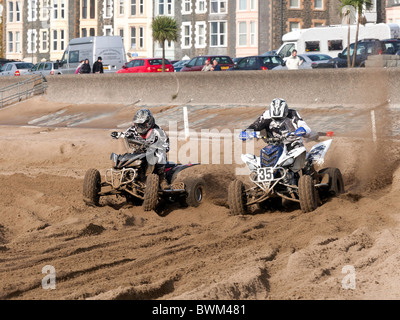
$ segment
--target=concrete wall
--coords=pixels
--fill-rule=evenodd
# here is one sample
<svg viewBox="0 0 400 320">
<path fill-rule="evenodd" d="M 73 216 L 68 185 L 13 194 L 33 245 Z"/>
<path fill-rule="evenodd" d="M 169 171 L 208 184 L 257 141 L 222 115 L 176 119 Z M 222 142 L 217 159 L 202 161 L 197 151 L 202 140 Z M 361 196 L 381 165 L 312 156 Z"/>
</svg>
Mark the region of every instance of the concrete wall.
<svg viewBox="0 0 400 320">
<path fill-rule="evenodd" d="M 103 74 L 47 76 L 48 88 L 45 98 L 50 101 L 73 103 L 86 103 L 131 104 L 140 100 L 139 105 L 176 105 L 183 104 L 212 105 L 216 104 L 229 105 L 259 105 L 268 104 L 275 97 L 283 97 L 292 105 L 315 107 L 326 105 L 332 106 L 339 105 L 378 105 L 390 99 L 394 102 L 400 103 L 400 68 L 387 69 L 379 68 L 362 68 L 360 69 L 336 69 L 314 70 L 280 71 L 231 71 L 203 73 L 197 72 L 154 74 Z"/>
</svg>

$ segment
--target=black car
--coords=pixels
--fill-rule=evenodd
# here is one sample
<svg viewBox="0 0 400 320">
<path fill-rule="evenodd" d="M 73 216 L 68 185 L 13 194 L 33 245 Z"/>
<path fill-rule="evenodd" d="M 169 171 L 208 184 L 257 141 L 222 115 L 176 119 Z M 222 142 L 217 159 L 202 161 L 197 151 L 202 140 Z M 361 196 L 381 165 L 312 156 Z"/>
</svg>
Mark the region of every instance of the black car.
<svg viewBox="0 0 400 320">
<path fill-rule="evenodd" d="M 400 39 L 386 39 L 381 41 L 385 44 L 385 54 L 391 54 L 400 55 Z"/>
<path fill-rule="evenodd" d="M 355 67 L 365 67 L 365 62 L 370 55 L 377 55 L 386 53 L 386 48 L 384 42 L 377 39 L 365 39 L 358 41 L 357 46 L 357 50 L 355 63 Z M 337 55 L 339 56 L 330 60 L 326 63 L 322 63 L 312 67 L 315 68 L 347 68 L 347 46 L 342 52 Z M 352 63 L 354 49 L 355 43 L 350 44 L 350 63 Z"/>
<path fill-rule="evenodd" d="M 266 56 L 250 56 L 242 58 L 239 62 L 235 64 L 232 68 L 228 69 L 228 70 L 232 71 L 241 70 L 269 70 L 279 65 L 284 65 L 285 63 L 281 57 L 276 55 L 270 55 Z"/>
</svg>

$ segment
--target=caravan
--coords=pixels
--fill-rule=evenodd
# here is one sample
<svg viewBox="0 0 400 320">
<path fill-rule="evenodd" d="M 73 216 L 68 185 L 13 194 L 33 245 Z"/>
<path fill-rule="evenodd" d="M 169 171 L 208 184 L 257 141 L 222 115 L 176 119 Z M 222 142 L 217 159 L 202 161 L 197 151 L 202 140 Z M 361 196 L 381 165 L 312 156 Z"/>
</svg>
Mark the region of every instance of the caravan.
<svg viewBox="0 0 400 320">
<path fill-rule="evenodd" d="M 127 61 L 122 39 L 120 36 L 93 36 L 89 37 L 85 37 L 72 39 L 69 43 L 60 62 L 60 68 L 63 74 L 74 73 L 81 60 L 89 59 L 91 67 L 100 55 L 101 56 L 103 65 L 104 72 L 115 72 L 120 69 Z"/>
<path fill-rule="evenodd" d="M 334 58 L 347 47 L 348 33 L 348 25 L 333 25 L 335 26 L 318 27 L 306 29 L 301 29 L 290 32 L 284 35 L 282 38 L 283 43 L 276 53 L 281 56 L 285 61 L 289 57 L 294 49 L 298 50 L 298 54 L 315 52 L 316 53 L 323 53 L 331 56 Z M 400 37 L 400 26 L 397 24 L 387 24 L 382 23 L 378 24 L 367 24 L 364 26 L 360 25 L 358 39 L 360 40 L 368 38 L 381 40 Z M 356 32 L 356 25 L 350 25 L 350 43 L 355 42 Z"/>
</svg>

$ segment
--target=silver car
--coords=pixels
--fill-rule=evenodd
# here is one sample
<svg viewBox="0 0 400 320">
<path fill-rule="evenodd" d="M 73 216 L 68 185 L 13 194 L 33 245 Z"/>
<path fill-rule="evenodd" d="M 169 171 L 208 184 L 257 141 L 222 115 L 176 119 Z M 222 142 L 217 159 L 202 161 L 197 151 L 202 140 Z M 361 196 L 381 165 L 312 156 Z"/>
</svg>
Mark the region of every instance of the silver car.
<svg viewBox="0 0 400 320">
<path fill-rule="evenodd" d="M 306 53 L 304 54 L 300 54 L 296 55 L 304 62 L 299 66 L 299 69 L 312 69 L 314 64 L 324 63 L 328 62 L 332 57 L 328 55 L 319 53 Z M 287 66 L 278 66 L 272 69 L 273 70 L 287 70 Z"/>
<path fill-rule="evenodd" d="M 51 75 L 62 74 L 62 72 L 59 68 L 59 63 L 57 62 L 48 61 L 46 62 L 40 62 L 36 64 L 30 69 L 29 74 L 36 74 L 47 76 L 47 75 Z"/>
<path fill-rule="evenodd" d="M 0 76 L 13 76 L 11 75 L 17 76 L 29 74 L 29 69 L 33 68 L 33 64 L 28 62 L 10 62 L 3 65 L 0 70 Z"/>
</svg>

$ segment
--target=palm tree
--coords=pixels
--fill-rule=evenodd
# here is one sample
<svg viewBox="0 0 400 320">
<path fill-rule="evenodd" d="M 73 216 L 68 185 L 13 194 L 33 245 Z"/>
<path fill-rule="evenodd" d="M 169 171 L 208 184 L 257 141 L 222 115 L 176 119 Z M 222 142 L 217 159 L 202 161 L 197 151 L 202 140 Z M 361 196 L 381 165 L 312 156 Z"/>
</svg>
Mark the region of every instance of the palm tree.
<svg viewBox="0 0 400 320">
<path fill-rule="evenodd" d="M 351 22 L 354 18 L 355 13 L 354 15 L 355 10 L 354 6 L 352 4 L 353 0 L 341 0 L 340 10 L 340 14 L 343 19 L 345 20 L 348 25 L 347 54 L 347 66 L 350 67 L 350 28 Z"/>
<path fill-rule="evenodd" d="M 153 39 L 159 42 L 162 48 L 162 72 L 165 72 L 165 41 L 177 41 L 179 33 L 178 32 L 178 28 L 176 20 L 173 18 L 165 16 L 158 16 L 153 20 L 152 25 L 152 31 Z"/>
<path fill-rule="evenodd" d="M 353 55 L 352 67 L 356 66 L 355 65 L 357 48 L 358 37 L 359 31 L 359 26 L 361 22 L 362 26 L 366 24 L 366 19 L 364 15 L 363 16 L 363 11 L 364 9 L 368 10 L 371 8 L 372 4 L 371 0 L 351 0 L 352 4 L 355 8 L 357 12 L 357 18 L 358 16 L 357 23 L 357 27 L 355 43 Z"/>
</svg>

